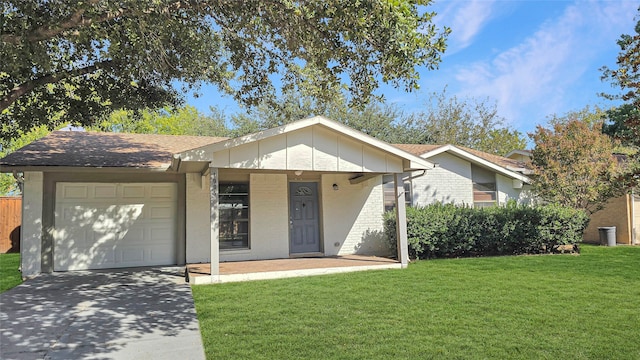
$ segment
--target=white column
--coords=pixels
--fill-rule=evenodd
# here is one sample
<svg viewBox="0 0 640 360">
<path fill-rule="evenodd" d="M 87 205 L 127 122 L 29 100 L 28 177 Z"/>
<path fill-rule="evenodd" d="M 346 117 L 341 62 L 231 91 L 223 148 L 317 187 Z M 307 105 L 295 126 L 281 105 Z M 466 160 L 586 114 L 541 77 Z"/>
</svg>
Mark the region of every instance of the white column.
<svg viewBox="0 0 640 360">
<path fill-rule="evenodd" d="M 21 269 L 23 278 L 33 277 L 41 272 L 42 257 L 43 225 L 42 221 L 43 211 L 43 172 L 25 172 L 22 199 L 22 216 L 21 239 L 20 249 L 21 253 Z"/>
<path fill-rule="evenodd" d="M 395 187 L 396 214 L 397 246 L 398 259 L 400 262 L 402 267 L 405 268 L 408 266 L 408 252 L 406 212 L 405 193 L 403 181 L 403 173 L 396 173 L 394 177 Z"/>
<path fill-rule="evenodd" d="M 209 168 L 210 176 L 210 221 L 211 225 L 210 248 L 211 282 L 219 282 L 219 210 L 219 199 L 218 168 L 211 167 Z"/>
</svg>

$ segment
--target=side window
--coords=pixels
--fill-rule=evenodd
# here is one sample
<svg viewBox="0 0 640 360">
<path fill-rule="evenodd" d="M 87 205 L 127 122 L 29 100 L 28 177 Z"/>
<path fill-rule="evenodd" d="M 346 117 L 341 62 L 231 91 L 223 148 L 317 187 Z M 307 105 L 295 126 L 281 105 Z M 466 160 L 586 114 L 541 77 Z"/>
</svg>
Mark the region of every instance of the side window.
<svg viewBox="0 0 640 360">
<path fill-rule="evenodd" d="M 389 211 L 395 209 L 395 190 L 394 175 L 383 175 L 383 186 L 384 208 L 385 211 Z M 408 207 L 412 205 L 412 191 L 411 180 L 409 179 L 411 175 L 410 173 L 404 173 L 403 176 L 404 181 L 405 203 Z"/>
<path fill-rule="evenodd" d="M 478 208 L 494 206 L 497 205 L 497 193 L 495 172 L 476 166 L 472 164 L 471 166 L 473 189 L 473 195 L 474 207 Z"/>
</svg>

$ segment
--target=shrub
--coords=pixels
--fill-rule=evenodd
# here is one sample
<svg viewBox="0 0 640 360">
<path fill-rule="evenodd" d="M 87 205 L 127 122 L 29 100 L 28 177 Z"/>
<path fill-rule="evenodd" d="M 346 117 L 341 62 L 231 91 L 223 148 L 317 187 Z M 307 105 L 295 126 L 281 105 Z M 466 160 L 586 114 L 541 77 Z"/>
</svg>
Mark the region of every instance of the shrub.
<svg viewBox="0 0 640 360">
<path fill-rule="evenodd" d="M 588 223 L 588 216 L 584 211 L 555 205 L 546 205 L 533 207 L 511 203 L 504 207 L 496 207 L 480 209 L 438 203 L 419 208 L 407 207 L 407 236 L 410 258 L 419 259 L 499 255 L 532 254 L 551 252 L 555 245 L 572 245 L 582 241 L 582 234 Z M 395 214 L 389 211 L 384 217 L 386 241 L 392 253 L 396 255 L 396 231 Z"/>
</svg>

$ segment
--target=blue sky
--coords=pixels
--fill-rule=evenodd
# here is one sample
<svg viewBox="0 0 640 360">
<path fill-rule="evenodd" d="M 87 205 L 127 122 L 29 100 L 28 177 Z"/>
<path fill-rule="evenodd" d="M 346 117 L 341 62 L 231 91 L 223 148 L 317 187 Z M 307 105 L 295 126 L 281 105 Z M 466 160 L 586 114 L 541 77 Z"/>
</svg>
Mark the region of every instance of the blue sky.
<svg viewBox="0 0 640 360">
<path fill-rule="evenodd" d="M 448 94 L 463 98 L 474 98 L 497 106 L 498 115 L 505 118 L 506 122 L 523 133 L 534 131 L 536 125 L 545 123 L 551 114 L 563 115 L 569 111 L 582 109 L 586 105 L 596 105 L 607 108 L 614 105 L 596 95 L 601 92 L 613 92 L 617 89 L 600 80 L 602 65 L 614 67 L 619 48 L 616 43 L 621 34 L 632 34 L 640 1 L 619 0 L 601 1 L 564 1 L 556 0 L 538 1 L 448 0 L 436 2 L 427 9 L 437 12 L 436 25 L 451 27 L 452 32 L 448 40 L 448 46 L 438 70 L 421 72 L 420 90 L 409 94 L 389 86 L 382 86 L 377 93 L 384 95 L 387 101 L 408 112 L 419 111 L 433 92 L 440 93 L 446 86 Z M 205 113 L 211 104 L 217 106 L 228 114 L 238 111 L 238 107 L 231 97 L 219 94 L 213 87 L 202 87 L 203 95 L 197 99 L 190 98 L 187 102 Z"/>
</svg>

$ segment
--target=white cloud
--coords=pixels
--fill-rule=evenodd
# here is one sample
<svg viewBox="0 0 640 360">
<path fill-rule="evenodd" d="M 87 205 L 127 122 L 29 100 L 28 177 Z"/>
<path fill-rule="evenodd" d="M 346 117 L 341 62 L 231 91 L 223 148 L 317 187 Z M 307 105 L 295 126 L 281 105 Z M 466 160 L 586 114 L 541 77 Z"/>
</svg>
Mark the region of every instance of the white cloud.
<svg viewBox="0 0 640 360">
<path fill-rule="evenodd" d="M 526 117 L 525 112 L 535 109 L 545 116 L 554 113 L 562 114 L 571 109 L 565 109 L 577 89 L 572 89 L 585 75 L 599 77 L 597 69 L 604 64 L 599 63 L 602 49 L 610 51 L 619 35 L 633 30 L 633 17 L 637 10 L 637 4 L 631 1 L 601 2 L 577 2 L 568 5 L 560 16 L 549 19 L 540 26 L 536 32 L 517 45 L 499 54 L 487 61 L 480 61 L 460 66 L 455 76 L 464 95 L 478 97 L 489 97 L 496 100 L 500 114 L 508 119 L 519 121 Z M 586 100 L 580 107 L 590 103 Z"/>
<path fill-rule="evenodd" d="M 453 53 L 465 48 L 471 44 L 473 40 L 492 16 L 494 0 L 468 0 L 466 1 L 448 1 L 441 4 L 436 3 L 436 10 L 437 14 L 435 21 L 438 26 L 449 26 L 452 30 L 447 43 L 449 48 L 448 53 Z M 441 9 L 438 5 L 444 6 Z"/>
</svg>

